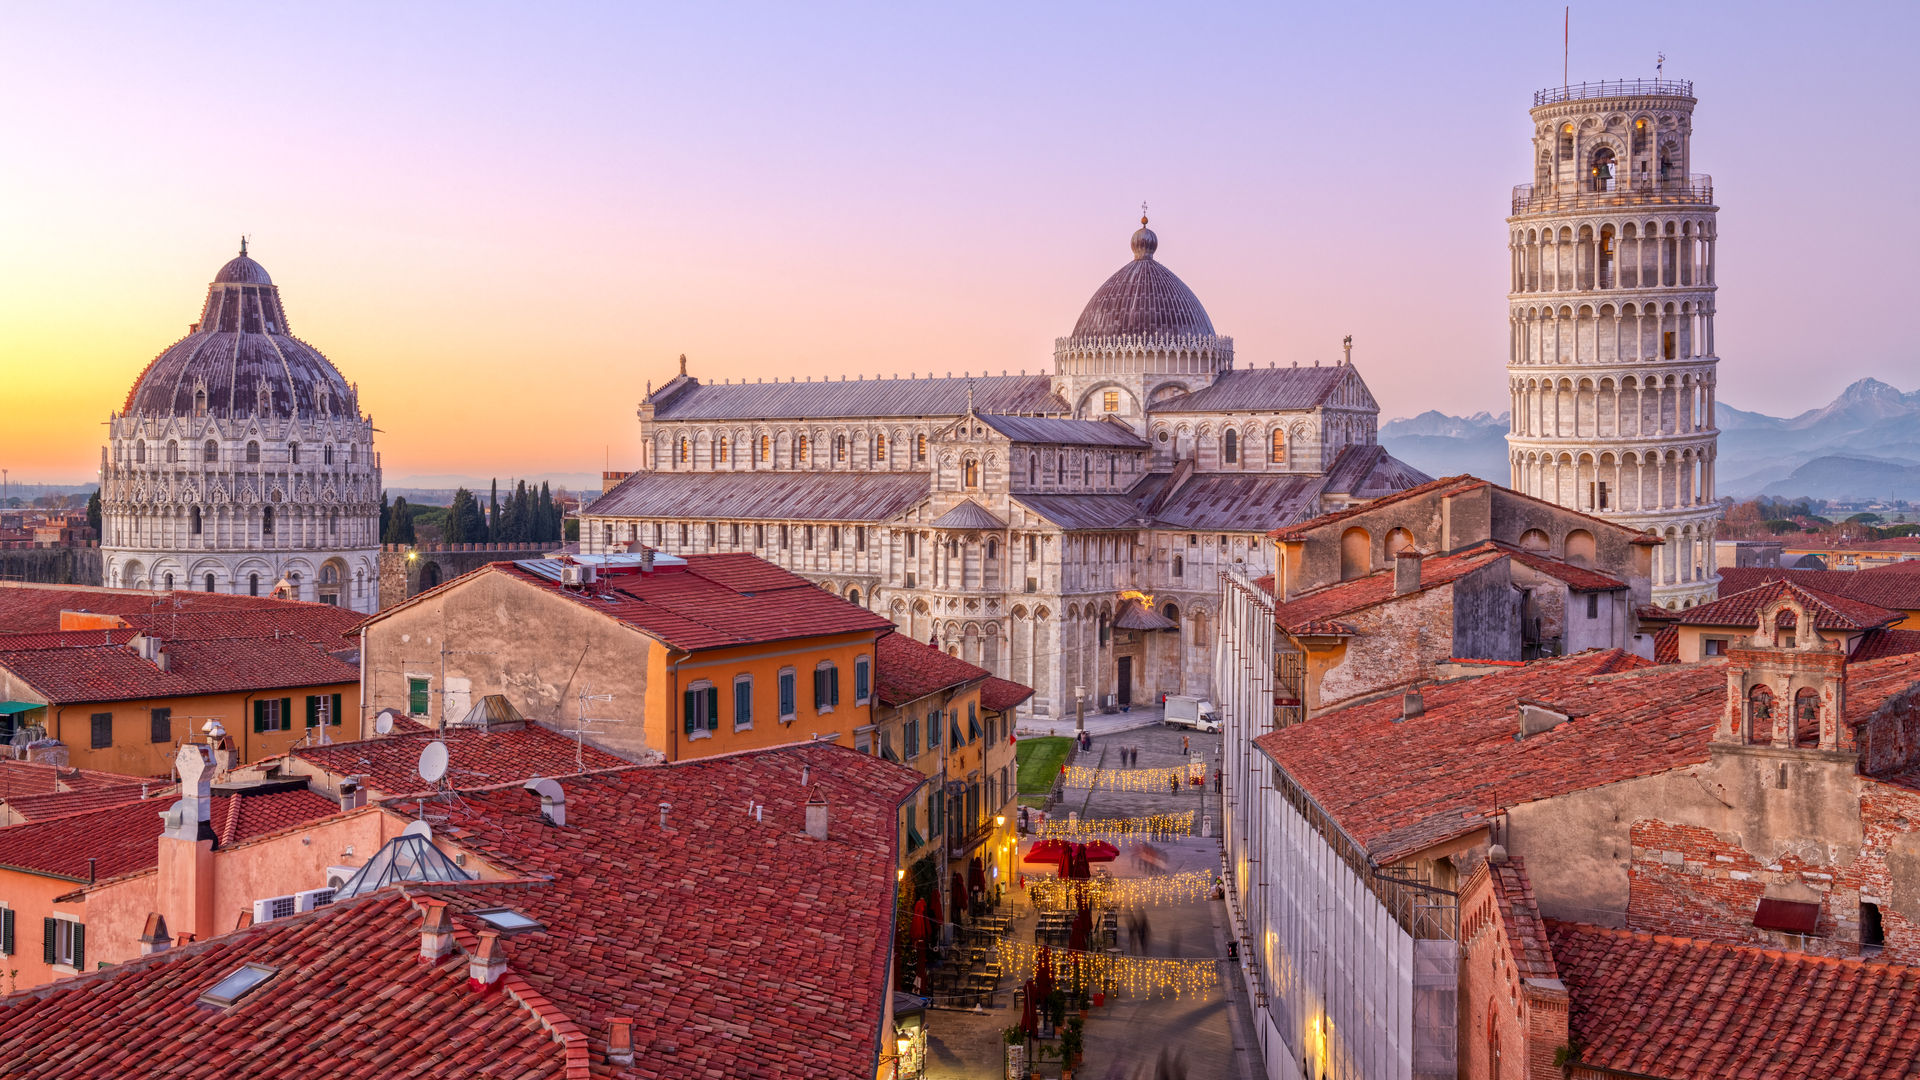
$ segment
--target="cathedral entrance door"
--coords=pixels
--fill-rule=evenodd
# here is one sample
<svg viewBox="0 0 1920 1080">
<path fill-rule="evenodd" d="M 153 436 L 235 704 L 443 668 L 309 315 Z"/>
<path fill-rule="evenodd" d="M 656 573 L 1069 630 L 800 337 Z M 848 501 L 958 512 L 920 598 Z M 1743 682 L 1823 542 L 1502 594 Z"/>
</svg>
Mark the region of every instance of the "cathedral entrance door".
<svg viewBox="0 0 1920 1080">
<path fill-rule="evenodd" d="M 1131 704 L 1133 658 L 1128 656 L 1117 657 L 1116 665 L 1117 703 L 1121 706 L 1127 706 Z"/>
</svg>

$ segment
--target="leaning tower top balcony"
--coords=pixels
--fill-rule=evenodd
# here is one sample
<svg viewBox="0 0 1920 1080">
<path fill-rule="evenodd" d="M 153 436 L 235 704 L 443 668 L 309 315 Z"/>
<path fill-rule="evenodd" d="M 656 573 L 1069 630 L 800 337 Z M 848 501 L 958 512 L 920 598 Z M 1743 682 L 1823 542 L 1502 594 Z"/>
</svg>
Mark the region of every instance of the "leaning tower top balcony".
<svg viewBox="0 0 1920 1080">
<path fill-rule="evenodd" d="M 1638 79 L 1579 83 L 1537 90 L 1533 95 L 1534 181 L 1512 189 L 1512 216 L 1561 215 L 1618 208 L 1676 205 L 1712 207 L 1714 197 L 1712 177 L 1689 171 L 1692 115 L 1696 102 L 1691 81 Z"/>
<path fill-rule="evenodd" d="M 1695 99 L 1691 80 L 1650 80 L 1638 79 L 1593 82 L 1586 82 L 1542 89 L 1535 92 L 1533 98 L 1534 107 L 1564 102 L 1606 98 L 1681 97 L 1691 102 Z"/>
</svg>

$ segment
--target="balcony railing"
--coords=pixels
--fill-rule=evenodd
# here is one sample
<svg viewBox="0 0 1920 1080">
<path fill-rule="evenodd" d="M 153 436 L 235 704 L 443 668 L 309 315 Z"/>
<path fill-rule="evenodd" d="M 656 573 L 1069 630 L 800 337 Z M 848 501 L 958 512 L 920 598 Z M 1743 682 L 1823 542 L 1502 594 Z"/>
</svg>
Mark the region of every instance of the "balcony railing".
<svg viewBox="0 0 1920 1080">
<path fill-rule="evenodd" d="M 1546 88 L 1535 92 L 1532 103 L 1535 107 L 1559 102 L 1603 98 L 1643 96 L 1668 96 L 1692 99 L 1694 95 L 1692 81 L 1684 80 L 1669 81 L 1641 79 L 1593 82 Z"/>
<path fill-rule="evenodd" d="M 1711 204 L 1713 200 L 1713 181 L 1709 174 L 1691 174 L 1686 177 L 1588 180 L 1579 184 L 1560 187 L 1525 184 L 1514 186 L 1512 196 L 1512 214 L 1536 213 L 1560 210 L 1671 204 Z"/>
</svg>

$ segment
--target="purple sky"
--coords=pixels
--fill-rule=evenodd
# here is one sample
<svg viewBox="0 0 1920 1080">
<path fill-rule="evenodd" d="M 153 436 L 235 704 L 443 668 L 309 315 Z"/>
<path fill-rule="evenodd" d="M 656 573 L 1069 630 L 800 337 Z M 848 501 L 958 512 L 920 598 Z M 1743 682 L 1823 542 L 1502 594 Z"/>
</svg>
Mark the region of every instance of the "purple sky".
<svg viewBox="0 0 1920 1080">
<path fill-rule="evenodd" d="M 1560 82 L 1561 5 L 1078 6 L 295 6 L 11 7 L 0 13 L 0 88 L 11 144 L 0 174 L 0 460 L 17 479 L 85 479 L 96 467 L 102 422 L 147 360 L 182 332 L 241 231 L 283 289 L 293 327 L 356 380 L 379 425 L 387 474 L 589 471 L 634 459 L 633 403 L 686 352 L 702 378 L 1042 369 L 1095 286 L 1122 263 L 1141 199 L 1150 200 L 1162 260 L 1194 288 L 1245 364 L 1331 361 L 1344 333 L 1387 415 L 1504 408 L 1507 196 L 1528 170 L 1530 92 Z M 1811 407 L 1861 375 L 1920 385 L 1908 321 L 1918 227 L 1915 142 L 1899 126 L 1918 95 L 1910 74 L 1920 6 L 1616 4 L 1573 10 L 1573 80 L 1652 76 L 1656 51 L 1699 89 L 1693 167 L 1714 174 L 1720 206 L 1721 401 L 1778 413 Z"/>
</svg>

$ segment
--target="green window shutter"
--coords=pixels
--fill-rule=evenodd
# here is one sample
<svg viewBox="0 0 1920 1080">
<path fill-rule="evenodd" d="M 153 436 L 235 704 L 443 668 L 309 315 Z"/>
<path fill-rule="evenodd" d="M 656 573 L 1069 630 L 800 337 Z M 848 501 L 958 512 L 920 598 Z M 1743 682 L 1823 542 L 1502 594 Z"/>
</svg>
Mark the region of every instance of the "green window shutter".
<svg viewBox="0 0 1920 1080">
<path fill-rule="evenodd" d="M 265 731 L 266 704 L 265 700 L 256 700 L 253 704 L 253 732 L 258 733 Z"/>
<path fill-rule="evenodd" d="M 817 668 L 813 673 L 813 706 L 817 710 L 825 706 L 825 697 L 823 672 Z"/>
<path fill-rule="evenodd" d="M 72 960 L 72 966 L 78 970 L 85 971 L 85 933 L 84 924 L 76 922 L 71 924 Z"/>
<path fill-rule="evenodd" d="M 330 725 L 339 726 L 342 722 L 342 695 L 337 693 L 331 696 L 331 702 Z"/>
<path fill-rule="evenodd" d="M 44 943 L 44 960 L 49 966 L 57 963 L 57 920 L 51 917 L 46 917 L 43 921 Z"/>
<path fill-rule="evenodd" d="M 0 953 L 7 955 L 15 955 L 15 912 L 11 909 L 0 909 Z"/>
<path fill-rule="evenodd" d="M 319 723 L 319 704 L 321 699 L 319 695 L 306 695 L 306 715 L 305 726 L 309 728 L 317 727 Z"/>
<path fill-rule="evenodd" d="M 747 681 L 741 681 L 734 684 L 735 695 L 734 720 L 736 727 L 750 726 L 752 722 L 752 683 Z"/>
<path fill-rule="evenodd" d="M 694 733 L 696 722 L 696 691 L 688 690 L 683 695 L 683 715 L 684 733 L 689 736 Z"/>
<path fill-rule="evenodd" d="M 718 689 L 714 686 L 710 686 L 705 689 L 707 726 L 709 730 L 717 730 L 719 726 L 718 705 Z"/>
<path fill-rule="evenodd" d="M 829 667 L 826 672 L 829 692 L 829 704 L 837 706 L 840 702 L 838 672 L 837 667 Z"/>
<path fill-rule="evenodd" d="M 856 700 L 866 700 L 870 695 L 870 665 L 863 661 L 856 663 Z"/>
<path fill-rule="evenodd" d="M 280 712 L 280 730 L 291 730 L 291 722 L 292 712 L 291 708 L 292 698 L 282 698 Z"/>
<path fill-rule="evenodd" d="M 795 700 L 796 692 L 796 675 L 792 672 L 783 672 L 779 678 L 779 707 L 781 716 L 792 716 L 796 711 L 796 704 Z"/>
</svg>

